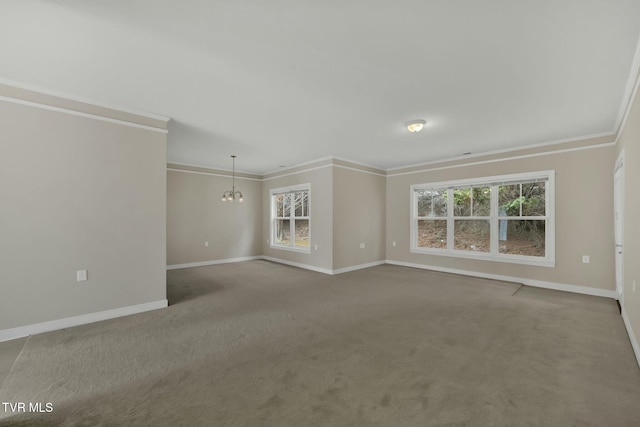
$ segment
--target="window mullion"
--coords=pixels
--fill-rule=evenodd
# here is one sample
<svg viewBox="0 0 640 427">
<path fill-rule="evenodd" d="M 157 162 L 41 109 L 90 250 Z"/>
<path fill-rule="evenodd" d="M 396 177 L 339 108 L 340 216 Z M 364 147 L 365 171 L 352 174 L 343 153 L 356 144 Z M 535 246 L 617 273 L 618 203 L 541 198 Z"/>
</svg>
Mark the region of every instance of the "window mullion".
<svg viewBox="0 0 640 427">
<path fill-rule="evenodd" d="M 277 195 L 272 195 L 271 200 L 271 211 L 272 215 L 271 218 L 272 218 L 270 242 L 272 245 L 276 244 L 276 240 L 275 238 L 277 231 L 276 232 L 277 222 Z"/>
<path fill-rule="evenodd" d="M 310 253 L 310 216 L 309 195 L 310 189 L 305 185 L 299 185 L 286 188 L 274 189 L 270 190 L 271 202 L 270 210 L 271 214 L 271 219 L 269 235 L 269 239 L 271 247 Z M 301 222 L 301 241 L 297 242 L 296 237 L 296 233 L 298 222 Z M 284 228 L 287 221 L 289 222 L 288 228 L 288 232 Z M 281 210 L 278 212 L 278 203 L 280 203 Z M 303 231 L 308 234 L 302 235 Z"/>
<path fill-rule="evenodd" d="M 415 230 L 414 237 L 414 244 L 417 246 L 419 243 L 418 232 L 419 234 L 419 220 L 416 219 L 414 223 Z M 414 194 L 414 208 L 415 216 L 417 219 L 419 211 L 419 205 L 418 207 L 419 201 L 418 194 L 416 191 Z"/>
<path fill-rule="evenodd" d="M 293 205 L 291 209 L 290 207 L 289 219 L 290 235 L 289 233 L 290 239 L 289 245 L 292 247 L 295 247 L 295 218 L 294 216 Z"/>
<path fill-rule="evenodd" d="M 555 190 L 555 176 L 553 176 L 553 180 L 548 178 L 545 188 L 545 257 L 548 259 L 555 259 L 555 232 L 550 230 L 555 227 L 551 223 L 555 217 L 555 212 L 553 218 L 550 214 L 550 210 L 555 208 L 555 200 L 550 203 L 550 198 Z M 552 185 L 548 185 L 550 181 L 554 181 Z"/>
<path fill-rule="evenodd" d="M 519 209 L 519 216 L 522 217 L 522 196 L 523 198 L 522 191 L 522 183 L 520 183 L 519 186 L 519 194 L 520 198 Z"/>
<path fill-rule="evenodd" d="M 412 185 L 411 234 L 411 251 L 444 255 L 455 257 L 485 259 L 508 262 L 538 265 L 553 266 L 555 262 L 555 241 L 554 228 L 555 222 L 554 171 L 544 171 L 537 173 L 506 175 L 502 177 L 488 177 L 483 183 L 480 178 L 468 181 L 459 180 L 443 183 Z M 445 217 L 439 217 L 446 222 L 446 244 L 436 243 L 444 231 L 441 223 L 430 221 L 439 219 L 430 215 L 418 217 L 418 202 L 426 202 L 430 195 L 431 212 L 445 204 L 447 211 Z M 456 231 L 462 233 L 461 238 L 479 239 L 480 233 L 485 233 L 487 221 L 490 227 L 490 245 L 488 252 L 478 253 L 478 248 L 467 248 L 467 240 L 461 248 L 456 249 Z M 490 191 L 490 213 L 480 217 L 475 205 L 474 187 L 487 187 Z M 455 209 L 456 205 L 454 196 L 456 188 L 470 188 L 471 194 L 466 197 L 470 204 L 470 216 L 459 216 Z M 507 226 L 509 231 L 508 241 L 501 241 L 500 229 Z M 543 182 L 547 183 L 539 189 L 530 183 Z M 525 216 L 523 197 L 527 198 L 527 216 Z M 529 192 L 525 196 L 524 191 L 532 187 L 530 201 Z M 500 210 L 501 203 L 505 206 L 506 212 Z M 544 208 L 544 215 L 534 215 L 542 213 L 540 208 Z M 425 191 L 422 195 L 416 191 Z M 486 201 L 483 195 L 483 207 Z M 482 238 L 486 243 L 486 234 Z M 464 222 L 469 220 L 479 223 Z M 417 230 L 421 227 L 425 228 L 421 231 Z"/>
<path fill-rule="evenodd" d="M 495 185 L 491 187 L 490 204 L 490 252 L 493 256 L 499 253 L 499 187 Z"/>
<path fill-rule="evenodd" d="M 435 201 L 434 203 L 434 199 L 432 196 L 431 201 L 431 209 L 430 212 L 432 213 L 430 214 L 435 216 L 434 213 L 434 207 Z"/>
<path fill-rule="evenodd" d="M 454 220 L 453 214 L 454 202 L 453 197 L 454 189 L 448 189 L 447 192 L 448 197 L 447 198 L 447 250 L 452 251 L 454 247 Z"/>
</svg>

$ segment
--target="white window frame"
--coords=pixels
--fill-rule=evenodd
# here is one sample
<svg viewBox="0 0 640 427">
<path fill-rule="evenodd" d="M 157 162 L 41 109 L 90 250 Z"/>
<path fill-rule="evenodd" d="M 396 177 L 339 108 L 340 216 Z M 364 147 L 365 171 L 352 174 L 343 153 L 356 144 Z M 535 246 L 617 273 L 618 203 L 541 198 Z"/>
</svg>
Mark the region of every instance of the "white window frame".
<svg viewBox="0 0 640 427">
<path fill-rule="evenodd" d="M 410 252 L 435 255 L 522 264 L 549 267 L 555 267 L 555 170 L 549 170 L 536 172 L 494 176 L 460 180 L 410 185 Z M 509 217 L 509 219 L 540 220 L 546 220 L 545 233 L 545 257 L 541 257 L 499 253 L 499 221 L 504 218 L 499 216 L 498 186 L 518 182 L 534 181 L 536 180 L 545 180 L 545 200 L 546 216 L 528 217 Z M 453 188 L 491 187 L 490 236 L 490 252 L 476 252 L 454 249 L 452 244 L 454 236 Z M 417 190 L 446 189 L 451 193 L 448 198 L 447 220 L 447 248 L 430 248 L 418 247 L 418 217 Z M 465 217 L 465 219 L 474 219 L 474 217 Z"/>
<path fill-rule="evenodd" d="M 270 247 L 273 249 L 277 249 L 310 254 L 311 250 L 311 187 L 310 183 L 270 189 Z M 290 193 L 294 193 L 298 191 L 304 191 L 305 189 L 308 193 L 308 215 L 303 217 L 294 217 L 295 210 L 291 208 L 290 225 L 290 244 L 287 245 L 276 243 L 277 241 L 275 237 L 276 231 L 275 223 L 276 219 L 276 210 L 275 195 Z M 306 247 L 295 246 L 295 219 L 309 220 L 309 246 L 305 248 Z"/>
</svg>

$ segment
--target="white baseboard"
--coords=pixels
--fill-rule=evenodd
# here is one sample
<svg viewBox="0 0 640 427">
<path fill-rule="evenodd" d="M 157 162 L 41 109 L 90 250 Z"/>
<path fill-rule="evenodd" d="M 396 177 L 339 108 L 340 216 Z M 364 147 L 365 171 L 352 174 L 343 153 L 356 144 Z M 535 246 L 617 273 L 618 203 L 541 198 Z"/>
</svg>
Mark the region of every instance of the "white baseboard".
<svg viewBox="0 0 640 427">
<path fill-rule="evenodd" d="M 530 286 L 576 293 L 617 299 L 617 295 L 615 290 L 607 290 L 582 286 L 537 280 L 511 276 L 491 274 L 465 270 L 391 260 L 382 260 L 333 270 L 287 260 L 268 256 L 250 256 L 237 258 L 172 265 L 167 266 L 167 270 L 204 266 L 255 260 L 261 259 L 330 275 L 335 275 L 385 264 L 395 265 L 463 275 L 488 279 L 495 280 L 519 283 Z"/>
<path fill-rule="evenodd" d="M 278 258 L 271 257 L 267 256 L 262 256 L 261 259 L 305 269 L 322 273 L 330 275 L 335 275 L 357 270 L 368 268 L 384 264 L 387 262 L 382 260 L 369 263 L 352 266 L 338 269 L 334 270 L 322 268 L 300 263 L 290 261 Z"/>
<path fill-rule="evenodd" d="M 333 271 L 332 270 L 295 262 L 278 258 L 266 256 L 259 257 L 265 260 L 287 265 L 309 270 L 326 274 L 332 275 Z"/>
<path fill-rule="evenodd" d="M 265 257 L 259 256 L 248 256 L 246 257 L 242 257 L 226 259 L 205 261 L 201 262 L 186 263 L 184 264 L 167 265 L 166 269 L 169 270 L 187 268 L 205 266 L 220 264 L 231 263 L 262 259 Z"/>
<path fill-rule="evenodd" d="M 623 306 L 621 310 L 622 317 L 629 337 L 639 368 L 640 366 L 640 346 L 637 339 L 627 315 Z"/>
<path fill-rule="evenodd" d="M 167 307 L 169 301 L 165 299 L 146 303 L 123 307 L 77 316 L 39 323 L 8 329 L 0 330 L 0 342 L 2 342 L 37 334 L 96 322 L 144 312 Z"/>
<path fill-rule="evenodd" d="M 492 274 L 477 272 L 473 271 L 448 268 L 390 260 L 386 260 L 386 263 L 395 265 L 423 269 L 469 276 L 489 279 L 503 281 L 519 283 L 529 286 L 551 289 L 589 295 L 611 298 L 616 300 L 616 294 L 615 290 L 607 290 L 582 286 L 543 281 L 517 277 Z"/>
<path fill-rule="evenodd" d="M 378 261 L 362 264 L 352 266 L 333 270 L 334 275 L 367 268 L 385 264 L 387 260 L 382 260 Z"/>
<path fill-rule="evenodd" d="M 608 290 L 583 286 L 535 280 L 531 279 L 518 279 L 524 284 L 530 286 L 551 289 L 582 294 L 602 297 L 614 299 L 614 300 L 618 298 L 615 290 Z"/>
</svg>

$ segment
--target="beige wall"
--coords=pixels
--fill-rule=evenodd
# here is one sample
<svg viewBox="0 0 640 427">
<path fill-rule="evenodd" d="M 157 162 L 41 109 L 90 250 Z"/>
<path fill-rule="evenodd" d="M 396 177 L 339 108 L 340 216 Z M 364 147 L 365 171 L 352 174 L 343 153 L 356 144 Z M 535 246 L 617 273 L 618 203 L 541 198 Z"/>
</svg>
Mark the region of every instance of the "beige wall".
<svg viewBox="0 0 640 427">
<path fill-rule="evenodd" d="M 385 177 L 380 171 L 336 159 L 324 159 L 311 164 L 268 174 L 263 177 L 244 175 L 249 178 L 235 181 L 247 200 L 242 204 L 229 205 L 220 201 L 218 196 L 230 186 L 230 178 L 217 176 L 221 172 L 169 164 L 167 212 L 167 256 L 169 266 L 174 265 L 223 260 L 261 255 L 314 268 L 325 272 L 385 260 Z M 308 183 L 311 187 L 310 254 L 270 247 L 270 190 Z M 360 250 L 359 243 L 365 243 L 365 248 Z M 204 246 L 204 241 L 209 241 L 209 247 Z"/>
<path fill-rule="evenodd" d="M 612 195 L 612 166 L 615 159 L 615 148 L 609 144 L 601 147 L 500 161 L 476 164 L 483 161 L 497 159 L 501 156 L 472 159 L 467 166 L 439 169 L 440 165 L 429 165 L 432 171 L 387 177 L 387 259 L 404 262 L 476 272 L 609 290 L 615 289 L 614 275 Z M 556 170 L 556 264 L 555 268 L 456 258 L 434 255 L 410 253 L 409 227 L 410 215 L 410 185 L 423 183 L 536 171 Z M 531 153 L 510 152 L 502 157 L 512 157 Z M 582 255 L 590 255 L 590 264 L 582 264 Z M 396 247 L 391 246 L 393 241 L 397 243 Z M 391 175 L 403 171 L 392 171 Z M 590 141 L 584 145 L 591 145 Z"/>
<path fill-rule="evenodd" d="M 260 180 L 236 178 L 236 189 L 242 192 L 245 200 L 241 203 L 221 202 L 221 195 L 232 187 L 232 176 L 219 176 L 208 173 L 192 173 L 184 171 L 169 170 L 167 178 L 167 265 L 173 265 L 262 255 L 261 237 L 262 233 L 262 186 Z M 204 245 L 208 240 L 209 246 Z"/>
<path fill-rule="evenodd" d="M 620 150 L 625 150 L 625 250 L 624 309 L 639 341 L 640 327 L 640 227 L 634 219 L 640 204 L 633 184 L 640 181 L 640 102 L 636 99 L 615 147 L 609 137 L 394 170 L 387 173 L 334 158 L 258 177 L 244 174 L 235 182 L 247 200 L 242 204 L 223 204 L 218 198 L 231 185 L 229 176 L 217 176 L 201 168 L 190 168 L 198 173 L 167 171 L 166 148 L 166 123 L 159 119 L 117 111 L 0 85 L 0 95 L 22 100 L 27 104 L 0 101 L 0 281 L 3 293 L 0 303 L 0 330 L 166 299 L 165 267 L 170 265 L 263 255 L 328 271 L 332 271 L 386 259 L 416 264 L 611 290 L 615 289 L 613 248 L 612 178 L 615 159 Z M 409 186 L 413 184 L 544 170 L 556 170 L 556 268 L 552 268 L 409 253 Z M 269 244 L 269 189 L 307 183 L 311 184 L 311 254 L 272 249 Z M 105 121 L 42 108 L 52 106 L 114 120 Z M 75 272 L 87 268 L 90 280 L 77 283 Z M 591 264 L 582 264 L 581 255 L 590 255 Z"/>
<path fill-rule="evenodd" d="M 309 168 L 320 167 L 314 170 L 287 172 L 283 176 L 275 178 L 271 177 L 264 180 L 262 184 L 262 225 L 262 243 L 263 255 L 287 261 L 327 270 L 331 270 L 333 262 L 333 180 L 332 167 L 326 164 L 321 166 L 314 166 Z M 311 185 L 310 197 L 310 241 L 311 253 L 294 252 L 282 249 L 271 248 L 267 241 L 270 237 L 270 189 L 285 187 L 307 183 Z"/>
<path fill-rule="evenodd" d="M 379 261 L 385 260 L 386 256 L 385 242 L 386 212 L 386 178 L 382 175 L 334 166 L 333 171 L 333 270 Z M 360 248 L 360 243 L 365 243 L 365 249 Z"/>
<path fill-rule="evenodd" d="M 636 97 L 620 135 L 618 145 L 618 152 L 624 150 L 625 205 L 624 210 L 624 293 L 623 304 L 626 315 L 635 335 L 636 342 L 640 342 L 640 223 L 637 218 L 640 211 L 640 198 L 638 194 L 638 185 L 640 181 L 640 96 L 636 94 Z M 633 291 L 633 281 L 637 282 L 635 291 Z M 640 361 L 640 354 L 636 355 Z M 610 172 L 614 169 L 612 165 Z"/>
<path fill-rule="evenodd" d="M 0 301 L 0 330 L 141 304 L 166 300 L 166 234 L 166 134 L 157 131 L 15 103 L 2 100 L 0 104 L 0 279 L 2 294 Z M 44 95 L 37 100 L 30 93 L 28 99 L 55 106 L 59 99 Z M 76 270 L 88 269 L 88 281 L 76 282 Z M 59 101 L 67 108 L 84 112 L 86 105 Z M 0 95 L 20 98 L 20 91 L 9 92 L 0 87 Z M 144 126 L 167 126 L 149 120 Z M 119 121 L 129 117 L 118 113 Z"/>
</svg>

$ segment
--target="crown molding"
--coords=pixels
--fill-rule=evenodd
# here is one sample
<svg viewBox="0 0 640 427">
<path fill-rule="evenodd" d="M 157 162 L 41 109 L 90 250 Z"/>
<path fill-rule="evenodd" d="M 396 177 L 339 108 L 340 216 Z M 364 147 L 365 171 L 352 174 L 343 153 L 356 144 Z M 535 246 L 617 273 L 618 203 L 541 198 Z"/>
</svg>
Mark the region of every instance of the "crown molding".
<svg viewBox="0 0 640 427">
<path fill-rule="evenodd" d="M 436 167 L 387 174 L 388 177 L 406 175 L 443 170 L 455 168 L 472 166 L 500 162 L 505 161 L 522 159 L 570 152 L 615 146 L 615 142 L 604 143 L 591 145 L 550 151 L 505 157 L 480 161 L 460 163 L 452 165 L 448 165 L 439 167 L 435 166 Z"/>
<path fill-rule="evenodd" d="M 461 155 L 443 159 L 385 169 L 388 175 L 396 171 L 418 167 L 434 165 L 463 160 L 481 157 L 512 153 L 540 148 L 557 146 L 559 150 L 550 150 L 541 152 L 538 154 L 558 152 L 565 149 L 559 148 L 563 145 L 568 144 L 573 142 L 586 141 L 590 139 L 601 138 L 610 138 L 613 143 L 616 133 L 612 131 L 607 132 L 569 138 L 540 143 L 532 144 L 516 147 L 475 153 L 468 155 Z M 467 165 L 469 162 L 465 162 Z"/>
<path fill-rule="evenodd" d="M 86 98 L 79 97 L 62 92 L 47 89 L 0 77 L 0 84 L 9 86 L 42 94 L 56 97 L 85 104 L 117 111 L 120 112 L 140 116 L 149 119 L 161 121 L 167 123 L 172 119 L 170 117 L 157 114 L 105 103 Z"/>
<path fill-rule="evenodd" d="M 138 128 L 162 133 L 167 134 L 168 130 L 147 125 L 141 124 L 119 119 L 112 118 L 90 113 L 83 112 L 32 101 L 27 101 L 15 98 L 3 96 L 0 96 L 0 101 L 37 108 L 52 111 L 59 112 L 80 117 L 89 118 L 101 121 L 118 124 L 130 127 Z"/>
<path fill-rule="evenodd" d="M 631 108 L 634 102 L 637 93 L 640 80 L 640 37 L 639 35 L 632 63 L 619 110 L 614 131 L 617 134 L 616 143 L 620 133 L 623 128 Z"/>
</svg>

